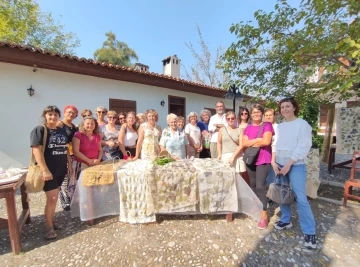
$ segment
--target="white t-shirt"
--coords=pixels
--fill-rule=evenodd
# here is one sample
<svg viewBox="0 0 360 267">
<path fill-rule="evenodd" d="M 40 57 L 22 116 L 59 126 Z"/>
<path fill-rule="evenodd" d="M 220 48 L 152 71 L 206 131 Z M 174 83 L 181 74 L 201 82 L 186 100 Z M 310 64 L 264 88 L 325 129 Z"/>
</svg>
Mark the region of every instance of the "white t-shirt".
<svg viewBox="0 0 360 267">
<path fill-rule="evenodd" d="M 224 124 L 225 126 L 227 125 L 226 121 L 226 117 L 225 114 L 224 114 L 220 116 L 218 114 L 214 114 L 210 119 L 208 127 L 209 132 L 213 133 L 210 141 L 212 143 L 217 143 L 218 136 L 218 132 L 215 132 L 216 128 L 214 125 L 215 124 Z"/>
<path fill-rule="evenodd" d="M 185 133 L 190 135 L 190 136 L 193 140 L 193 141 L 196 145 L 200 145 L 201 136 L 201 132 L 200 128 L 196 125 L 193 125 L 189 123 L 185 126 Z"/>
</svg>

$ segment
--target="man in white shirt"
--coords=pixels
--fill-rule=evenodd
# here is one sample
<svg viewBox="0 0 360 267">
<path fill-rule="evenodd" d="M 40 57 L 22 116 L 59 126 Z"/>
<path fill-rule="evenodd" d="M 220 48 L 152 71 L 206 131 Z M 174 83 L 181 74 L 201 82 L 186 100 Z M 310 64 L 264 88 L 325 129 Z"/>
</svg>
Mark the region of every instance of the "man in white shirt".
<svg viewBox="0 0 360 267">
<path fill-rule="evenodd" d="M 214 158 L 213 159 L 218 157 L 217 148 L 218 131 L 223 127 L 225 126 L 226 122 L 225 113 L 224 115 L 225 110 L 225 106 L 223 102 L 222 101 L 218 101 L 215 106 L 216 110 L 216 114 L 211 117 L 209 122 L 208 129 L 212 134 L 212 136 L 210 142 L 210 148 L 211 158 Z"/>
</svg>

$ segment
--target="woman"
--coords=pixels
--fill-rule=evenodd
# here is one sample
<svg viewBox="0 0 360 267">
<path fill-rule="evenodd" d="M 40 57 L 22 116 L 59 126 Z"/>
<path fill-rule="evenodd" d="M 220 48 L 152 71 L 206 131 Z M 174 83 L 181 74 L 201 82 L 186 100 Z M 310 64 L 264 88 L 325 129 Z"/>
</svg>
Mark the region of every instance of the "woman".
<svg viewBox="0 0 360 267">
<path fill-rule="evenodd" d="M 238 118 L 239 128 L 243 129 L 244 130 L 248 125 L 250 117 L 249 112 L 249 110 L 245 107 L 240 107 L 239 109 Z"/>
<path fill-rule="evenodd" d="M 138 113 L 136 116 L 136 122 L 138 126 L 138 127 L 145 122 L 145 117 L 144 113 Z"/>
<path fill-rule="evenodd" d="M 121 152 L 119 148 L 119 144 L 118 139 L 119 135 L 120 127 L 121 126 L 117 125 L 116 126 L 117 114 L 115 111 L 111 110 L 107 112 L 108 123 L 102 127 L 99 128 L 100 135 L 102 140 L 101 139 L 101 144 L 103 148 L 103 151 L 102 160 L 106 160 L 113 159 L 117 158 L 118 159 L 122 158 Z"/>
<path fill-rule="evenodd" d="M 160 141 L 160 145 L 161 151 L 167 150 L 175 159 L 183 159 L 188 158 L 189 152 L 189 142 L 186 135 L 183 131 L 178 131 L 177 122 L 177 116 L 172 113 L 167 116 L 167 122 L 169 127 L 164 129 Z"/>
<path fill-rule="evenodd" d="M 74 154 L 74 159 L 72 163 L 72 174 L 69 183 L 69 187 L 68 189 L 70 198 L 72 198 L 76 187 L 76 183 L 79 178 L 81 171 L 90 166 L 94 166 L 99 164 L 102 158 L 102 153 L 101 138 L 98 132 L 98 128 L 97 121 L 92 117 L 85 117 L 81 122 L 79 127 L 79 131 L 75 133 L 72 142 Z"/>
<path fill-rule="evenodd" d="M 178 131 L 184 131 L 185 123 L 185 118 L 182 116 L 178 116 L 177 119 L 177 123 Z"/>
<path fill-rule="evenodd" d="M 275 136 L 276 136 L 277 132 L 277 125 L 278 125 L 275 120 L 275 111 L 276 110 L 268 108 L 270 109 L 265 109 L 264 116 L 264 121 L 271 123 L 273 127 L 275 134 L 272 139 L 272 145 L 273 145 Z M 269 185 L 275 181 L 275 174 L 272 168 L 270 168 L 267 179 L 267 185 Z M 272 146 L 272 151 L 273 149 L 273 147 Z"/>
<path fill-rule="evenodd" d="M 127 113 L 121 112 L 118 114 L 119 124 L 121 127 L 125 122 L 126 118 L 126 114 Z"/>
<path fill-rule="evenodd" d="M 208 126 L 211 115 L 211 112 L 207 109 L 205 109 L 200 112 L 201 121 L 198 121 L 197 126 L 199 127 L 202 134 L 203 144 L 203 149 L 200 153 L 200 158 L 211 158 L 210 149 L 210 144 L 211 134 L 208 130 Z"/>
<path fill-rule="evenodd" d="M 185 126 L 185 132 L 189 141 L 189 157 L 192 157 L 199 158 L 199 154 L 202 150 L 202 138 L 200 129 L 197 125 L 198 117 L 196 112 L 190 112 L 187 118 L 189 123 Z"/>
<path fill-rule="evenodd" d="M 106 122 L 105 117 L 107 114 L 107 109 L 105 107 L 101 106 L 100 106 L 96 108 L 97 122 L 98 127 L 101 127 L 107 124 L 107 120 Z"/>
<path fill-rule="evenodd" d="M 136 130 L 136 120 L 135 113 L 131 111 L 127 113 L 126 119 L 126 123 L 124 123 L 121 127 L 118 139 L 120 149 L 123 155 L 123 158 L 126 159 L 130 156 L 134 157 L 136 154 L 136 145 L 138 137 L 138 134 Z M 129 151 L 130 155 L 127 155 Z"/>
<path fill-rule="evenodd" d="M 227 122 L 227 126 L 221 128 L 219 131 L 217 143 L 218 159 L 225 162 L 229 162 L 231 166 L 236 170 L 236 172 L 242 173 L 246 171 L 246 167 L 244 162 L 239 160 L 239 156 L 242 151 L 242 145 L 243 131 L 237 127 L 236 122 L 236 116 L 233 111 L 229 111 L 225 114 Z"/>
<path fill-rule="evenodd" d="M 90 109 L 83 109 L 81 112 L 81 116 L 82 118 L 90 116 L 92 116 L 92 113 Z"/>
<path fill-rule="evenodd" d="M 66 132 L 68 136 L 68 145 L 70 157 L 73 158 L 72 139 L 76 131 L 77 133 L 78 129 L 79 128 L 72 123 L 74 119 L 78 116 L 78 109 L 74 106 L 69 105 L 64 107 L 64 116 L 63 120 L 58 122 L 57 126 L 65 129 Z M 60 203 L 62 207 L 65 211 L 69 211 L 70 209 L 70 198 L 67 191 L 69 179 L 71 177 L 67 176 L 66 176 L 62 185 L 61 186 L 59 193 L 59 197 Z"/>
<path fill-rule="evenodd" d="M 257 159 L 254 165 L 250 165 L 246 164 L 246 168 L 250 179 L 250 186 L 263 204 L 263 210 L 260 222 L 258 224 L 258 229 L 266 229 L 268 225 L 267 207 L 266 188 L 266 179 L 271 166 L 271 142 L 274 131 L 271 123 L 266 122 L 262 122 L 264 111 L 263 106 L 256 104 L 252 106 L 250 114 L 251 114 L 252 123 L 247 126 L 244 132 L 243 142 L 243 146 L 247 148 L 250 147 L 259 147 L 260 149 Z"/>
<path fill-rule="evenodd" d="M 272 166 L 276 175 L 281 175 L 290 180 L 290 184 L 296 196 L 296 205 L 298 210 L 300 226 L 305 237 L 304 247 L 311 249 L 316 249 L 315 220 L 311 208 L 307 199 L 306 190 L 306 169 L 305 160 L 310 150 L 312 143 L 312 127 L 304 120 L 297 117 L 299 110 L 299 104 L 292 98 L 284 98 L 279 103 L 279 109 L 285 121 L 279 124 L 277 128 L 277 133 L 274 142 L 274 150 L 272 154 Z M 290 205 L 280 205 L 282 215 L 279 221 L 275 225 L 275 229 L 281 230 L 292 228 L 291 219 L 291 209 Z"/>
<path fill-rule="evenodd" d="M 63 182 L 66 175 L 71 175 L 71 162 L 70 155 L 68 152 L 68 136 L 64 128 L 57 127 L 57 124 L 61 115 L 60 110 L 55 106 L 47 106 L 43 111 L 42 116 L 44 120 L 44 125 L 37 126 L 32 131 L 30 137 L 30 142 L 35 160 L 42 170 L 42 177 L 45 182 L 44 189 L 46 195 L 45 214 L 45 239 L 53 239 L 57 237 L 57 234 L 55 230 L 59 230 L 63 227 L 53 221 L 60 187 Z M 46 145 L 43 153 L 43 138 L 45 131 L 47 132 Z"/>
<path fill-rule="evenodd" d="M 158 118 L 158 114 L 154 109 L 150 109 L 145 112 L 146 122 L 141 125 L 139 129 L 137 146 L 136 147 L 136 156 L 132 159 L 136 160 L 140 158 L 143 159 L 150 159 L 152 160 L 157 157 L 160 151 L 159 143 L 159 139 L 161 135 L 156 122 Z"/>
</svg>

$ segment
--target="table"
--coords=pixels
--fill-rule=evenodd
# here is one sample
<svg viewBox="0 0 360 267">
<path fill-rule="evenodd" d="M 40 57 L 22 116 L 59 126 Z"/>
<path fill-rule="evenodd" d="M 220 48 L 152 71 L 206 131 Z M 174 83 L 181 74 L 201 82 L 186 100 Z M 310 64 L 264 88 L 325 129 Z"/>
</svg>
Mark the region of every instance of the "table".
<svg viewBox="0 0 360 267">
<path fill-rule="evenodd" d="M 0 185 L 0 198 L 5 198 L 8 217 L 8 219 L 0 218 L 0 230 L 8 228 L 9 232 L 12 251 L 16 255 L 21 252 L 21 243 L 20 236 L 24 223 L 28 224 L 31 222 L 30 217 L 30 211 L 26 189 L 24 183 L 26 177 L 26 173 L 19 175 L 19 179 L 10 183 L 6 184 Z M 19 218 L 17 218 L 17 214 L 15 198 L 16 192 L 19 187 L 20 187 L 21 192 L 22 212 Z"/>
<path fill-rule="evenodd" d="M 204 214 L 227 214 L 227 221 L 231 221 L 231 213 L 244 213 L 259 221 L 261 217 L 262 204 L 255 194 L 240 175 L 236 173 L 231 167 L 213 159 L 196 159 L 183 172 L 168 170 L 154 167 L 148 162 L 140 160 L 123 165 L 116 173 L 115 183 L 107 185 L 83 186 L 82 181 L 84 176 L 80 175 L 71 205 L 71 217 L 79 217 L 83 221 L 90 221 L 97 218 L 113 215 L 120 215 L 119 220 L 123 222 L 136 223 L 144 223 L 155 222 L 155 214 L 179 214 L 183 215 Z M 194 179 L 190 177 L 195 168 L 197 175 Z M 172 176 L 173 172 L 178 175 Z"/>
</svg>

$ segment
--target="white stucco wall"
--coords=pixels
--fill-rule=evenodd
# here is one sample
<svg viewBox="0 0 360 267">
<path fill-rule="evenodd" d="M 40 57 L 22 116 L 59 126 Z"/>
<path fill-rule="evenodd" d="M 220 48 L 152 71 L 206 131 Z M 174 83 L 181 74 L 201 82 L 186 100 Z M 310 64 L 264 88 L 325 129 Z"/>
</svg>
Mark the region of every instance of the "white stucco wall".
<svg viewBox="0 0 360 267">
<path fill-rule="evenodd" d="M 223 100 L 228 108 L 232 108 L 232 101 L 201 95 L 163 88 L 100 78 L 88 76 L 42 69 L 37 68 L 37 72 L 33 72 L 33 68 L 14 64 L 0 63 L 0 105 L 2 113 L 2 125 L 0 133 L 0 168 L 27 166 L 30 154 L 29 137 L 31 130 L 37 125 L 42 123 L 41 116 L 42 110 L 48 105 L 56 105 L 62 110 L 65 105 L 74 105 L 80 110 L 87 108 L 93 110 L 100 105 L 108 107 L 110 98 L 137 101 L 137 112 L 143 112 L 151 107 L 159 112 L 159 123 L 162 127 L 166 126 L 166 117 L 168 110 L 168 95 L 186 97 L 186 115 L 191 111 L 199 112 L 205 107 L 214 107 L 217 100 Z M 29 97 L 27 91 L 31 84 L 35 91 L 35 96 Z M 163 98 L 167 102 L 163 108 L 160 103 Z M 79 118 L 75 120 L 75 124 L 79 122 Z M 243 103 L 237 103 L 238 107 Z"/>
</svg>

